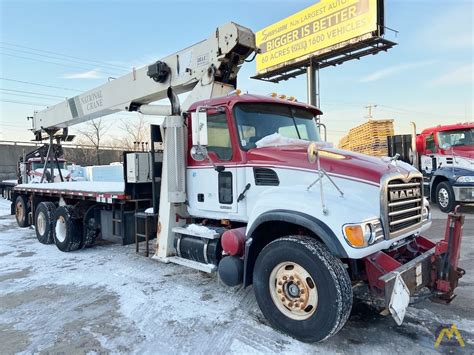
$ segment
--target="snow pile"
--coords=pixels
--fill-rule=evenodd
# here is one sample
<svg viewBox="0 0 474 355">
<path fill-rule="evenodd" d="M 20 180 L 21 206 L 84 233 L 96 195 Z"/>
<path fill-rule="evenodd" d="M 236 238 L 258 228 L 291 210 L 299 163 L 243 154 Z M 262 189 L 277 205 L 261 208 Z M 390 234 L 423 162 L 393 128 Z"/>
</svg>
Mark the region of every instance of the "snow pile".
<svg viewBox="0 0 474 355">
<path fill-rule="evenodd" d="M 200 235 L 213 235 L 217 233 L 213 230 L 205 226 L 196 224 L 191 224 L 187 226 L 186 229 L 193 233 Z"/>
<path fill-rule="evenodd" d="M 5 199 L 1 197 L 0 198 L 0 216 L 10 215 L 11 213 L 11 201 Z"/>
<path fill-rule="evenodd" d="M 98 166 L 90 166 L 84 167 L 86 179 L 89 181 L 110 181 L 119 182 L 124 181 L 123 168 L 123 164 L 114 164 L 116 165 Z"/>
<path fill-rule="evenodd" d="M 264 137 L 255 143 L 257 148 L 270 147 L 286 146 L 303 145 L 308 145 L 310 141 L 300 139 L 284 137 L 278 133 L 275 133 Z M 333 144 L 329 142 L 315 142 L 318 148 L 333 148 Z"/>
<path fill-rule="evenodd" d="M 285 137 L 281 135 L 279 133 L 275 133 L 264 137 L 255 143 L 257 148 L 268 147 L 272 147 L 292 145 L 297 145 L 308 144 L 308 141 L 303 140 L 299 139 Z"/>
</svg>

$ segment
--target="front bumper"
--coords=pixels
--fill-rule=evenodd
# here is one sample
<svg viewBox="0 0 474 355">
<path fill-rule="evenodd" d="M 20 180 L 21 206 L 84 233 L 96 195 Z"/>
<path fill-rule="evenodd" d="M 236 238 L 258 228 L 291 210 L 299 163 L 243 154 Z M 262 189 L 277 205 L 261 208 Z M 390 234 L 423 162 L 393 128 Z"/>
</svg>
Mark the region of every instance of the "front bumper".
<svg viewBox="0 0 474 355">
<path fill-rule="evenodd" d="M 453 186 L 454 196 L 455 194 L 455 200 L 459 202 L 474 202 L 474 186 Z"/>
<path fill-rule="evenodd" d="M 465 272 L 458 267 L 462 229 L 464 221 L 464 216 L 457 213 L 449 213 L 444 239 L 435 243 L 421 236 L 417 237 L 408 244 L 397 249 L 386 252 L 380 251 L 365 258 L 365 269 L 370 290 L 372 295 L 382 300 L 385 306 L 394 317 L 398 324 L 402 322 L 407 307 L 411 299 L 419 293 L 422 289 L 427 288 L 432 301 L 450 303 L 455 297 L 454 292 L 459 280 Z"/>
</svg>

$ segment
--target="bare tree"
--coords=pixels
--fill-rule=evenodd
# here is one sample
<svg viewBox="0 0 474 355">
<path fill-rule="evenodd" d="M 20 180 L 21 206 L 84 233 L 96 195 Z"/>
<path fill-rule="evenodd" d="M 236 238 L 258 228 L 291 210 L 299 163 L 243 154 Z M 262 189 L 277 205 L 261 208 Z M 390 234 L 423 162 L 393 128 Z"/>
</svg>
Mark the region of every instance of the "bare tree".
<svg viewBox="0 0 474 355">
<path fill-rule="evenodd" d="M 100 152 L 100 148 L 103 144 L 103 137 L 109 128 L 101 119 L 89 121 L 84 128 L 79 130 L 80 136 L 78 140 L 78 144 L 83 144 L 91 146 L 94 152 L 95 158 L 95 162 L 97 165 L 101 165 Z"/>
<path fill-rule="evenodd" d="M 123 147 L 129 150 L 137 149 L 137 142 L 140 146 L 138 149 L 141 149 L 142 144 L 147 146 L 149 142 L 150 138 L 150 125 L 145 119 L 143 115 L 139 114 L 137 118 L 130 117 L 130 118 L 121 120 L 121 128 L 124 132 L 124 134 L 118 143 Z"/>
</svg>

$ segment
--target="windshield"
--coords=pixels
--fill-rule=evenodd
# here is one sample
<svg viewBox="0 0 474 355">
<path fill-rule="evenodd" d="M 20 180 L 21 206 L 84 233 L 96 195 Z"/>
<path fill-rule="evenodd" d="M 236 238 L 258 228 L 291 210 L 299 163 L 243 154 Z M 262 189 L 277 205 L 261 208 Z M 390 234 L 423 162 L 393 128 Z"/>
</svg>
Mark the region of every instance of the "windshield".
<svg viewBox="0 0 474 355">
<path fill-rule="evenodd" d="M 256 142 L 265 137 L 278 132 L 283 137 L 300 139 L 308 141 L 320 141 L 319 133 L 311 112 L 307 110 L 293 106 L 276 104 L 249 103 L 236 105 L 234 109 L 234 115 L 237 125 L 239 139 L 242 149 L 247 150 L 256 147 Z"/>
<path fill-rule="evenodd" d="M 439 131 L 438 136 L 439 145 L 442 149 L 444 145 L 448 144 L 453 147 L 458 146 L 474 145 L 474 128 L 469 128 L 467 129 L 452 130 L 448 131 L 440 132 Z"/>
<path fill-rule="evenodd" d="M 33 162 L 32 165 L 32 170 L 40 169 L 44 168 L 44 163 L 38 162 Z M 65 162 L 59 162 L 59 168 L 61 169 L 65 169 Z M 56 163 L 54 163 L 53 166 L 53 168 L 57 169 Z M 47 168 L 50 169 L 50 166 Z"/>
</svg>

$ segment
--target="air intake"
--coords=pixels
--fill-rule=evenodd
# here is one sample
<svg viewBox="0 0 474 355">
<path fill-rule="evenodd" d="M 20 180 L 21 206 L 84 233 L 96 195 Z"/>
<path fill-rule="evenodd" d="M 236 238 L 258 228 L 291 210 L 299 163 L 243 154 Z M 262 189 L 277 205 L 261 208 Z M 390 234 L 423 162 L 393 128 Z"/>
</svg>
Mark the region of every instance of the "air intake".
<svg viewBox="0 0 474 355">
<path fill-rule="evenodd" d="M 266 168 L 254 168 L 254 172 L 255 184 L 258 186 L 278 186 L 279 184 L 279 179 L 277 174 L 274 170 Z"/>
</svg>

